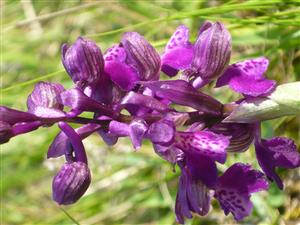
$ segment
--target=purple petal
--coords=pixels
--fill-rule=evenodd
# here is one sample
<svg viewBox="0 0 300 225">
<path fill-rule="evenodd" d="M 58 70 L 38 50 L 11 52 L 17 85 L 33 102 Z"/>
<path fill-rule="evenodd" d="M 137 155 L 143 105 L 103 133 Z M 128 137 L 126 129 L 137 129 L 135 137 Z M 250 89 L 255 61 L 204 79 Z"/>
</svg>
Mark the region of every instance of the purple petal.
<svg viewBox="0 0 300 225">
<path fill-rule="evenodd" d="M 183 150 L 184 152 L 188 152 L 201 155 L 206 156 L 223 164 L 226 160 L 226 153 L 225 149 L 229 146 L 229 138 L 225 136 L 211 132 L 207 131 L 201 131 L 197 132 L 176 132 L 176 146 Z"/>
<path fill-rule="evenodd" d="M 283 184 L 279 176 L 276 174 L 275 167 L 288 168 L 296 168 L 300 166 L 300 154 L 297 150 L 296 146 L 293 140 L 283 137 L 275 137 L 275 138 L 264 140 L 262 138 L 261 143 L 257 142 L 255 144 L 256 154 L 259 164 L 268 178 L 275 181 L 280 189 L 283 189 Z"/>
<path fill-rule="evenodd" d="M 192 61 L 191 66 L 185 73 L 189 76 L 196 77 L 201 77 L 205 84 L 207 81 L 213 79 L 219 76 L 222 72 L 229 62 L 230 57 L 231 53 L 231 36 L 227 29 L 225 28 L 223 24 L 217 22 L 213 24 L 206 23 L 202 29 L 196 42 L 194 46 L 194 53 Z"/>
<path fill-rule="evenodd" d="M 171 37 L 167 45 L 166 46 L 164 54 L 162 56 L 162 71 L 171 77 L 176 75 L 178 71 L 182 69 L 186 69 L 190 64 L 192 59 L 193 53 L 193 47 L 191 43 L 189 41 L 189 32 L 188 28 L 183 25 L 179 26 Z"/>
<path fill-rule="evenodd" d="M 229 85 L 235 92 L 241 93 L 245 95 L 257 97 L 258 96 L 264 96 L 268 94 L 274 90 L 276 83 L 276 81 L 266 79 L 263 75 L 267 69 L 269 63 L 267 58 L 262 57 L 254 59 L 247 60 L 240 62 L 234 64 L 227 68 L 227 69 L 223 74 L 217 81 L 216 87 L 220 87 L 225 85 Z"/>
<path fill-rule="evenodd" d="M 36 110 L 37 107 L 50 108 L 51 108 L 59 110 L 63 110 L 63 105 L 58 102 L 57 97 L 57 96 L 65 90 L 63 86 L 62 85 L 57 83 L 44 82 L 40 82 L 35 85 L 34 89 L 30 95 L 28 97 L 27 102 L 28 112 L 36 114 L 34 113 L 38 110 Z"/>
<path fill-rule="evenodd" d="M 97 81 L 103 72 L 104 62 L 100 48 L 96 44 L 96 43 L 90 40 L 79 37 L 75 43 L 70 47 L 65 44 L 62 47 L 62 62 L 66 70 L 72 79 L 75 83 L 80 82 L 91 84 Z"/>
<path fill-rule="evenodd" d="M 161 112 L 167 111 L 168 110 L 168 106 L 162 103 L 156 99 L 150 96 L 148 96 L 136 93 L 131 91 L 123 98 L 120 104 L 121 108 L 122 107 L 130 105 L 135 105 L 138 107 L 144 107 Z"/>
<path fill-rule="evenodd" d="M 129 135 L 131 139 L 133 146 L 135 149 L 139 149 L 141 147 L 142 141 L 146 132 L 147 132 L 148 128 L 148 126 L 144 120 L 138 119 L 134 119 L 129 125 Z"/>
<path fill-rule="evenodd" d="M 268 184 L 261 172 L 252 169 L 250 165 L 240 163 L 236 163 L 228 169 L 225 172 L 221 177 L 219 177 L 215 192 L 215 196 L 219 202 L 224 211 L 226 215 L 231 212 L 236 220 L 239 221 L 250 214 L 253 206 L 250 200 L 250 194 L 259 191 L 268 189 Z"/>
<path fill-rule="evenodd" d="M 105 73 L 108 74 L 111 80 L 122 89 L 126 91 L 131 90 L 139 79 L 139 77 L 135 70 L 131 67 L 125 63 L 126 54 L 124 48 L 120 46 L 114 45 L 116 46 L 111 47 L 104 56 L 105 62 Z"/>
<path fill-rule="evenodd" d="M 174 123 L 168 120 L 162 120 L 151 124 L 147 133 L 147 138 L 149 138 L 153 143 L 163 145 L 168 146 L 173 142 L 175 134 L 175 128 Z"/>
<path fill-rule="evenodd" d="M 26 122 L 32 122 L 38 120 L 38 117 L 33 114 L 17 110 L 9 108 L 4 106 L 0 106 L 0 121 L 13 125 L 17 123 Z"/>
<path fill-rule="evenodd" d="M 157 97 L 170 100 L 172 102 L 177 104 L 191 107 L 205 113 L 216 115 L 220 115 L 222 106 L 222 104 L 213 98 L 203 93 L 199 92 L 194 88 L 190 84 L 183 80 L 174 80 L 170 81 L 164 81 L 142 82 L 145 87 L 147 87 L 153 91 Z"/>
<path fill-rule="evenodd" d="M 121 42 L 125 50 L 126 54 L 126 63 L 132 67 L 135 68 L 139 75 L 139 79 L 144 81 L 151 80 L 159 80 L 160 61 L 160 57 L 153 46 L 142 36 L 136 32 L 128 32 L 123 35 Z"/>
<path fill-rule="evenodd" d="M 217 134 L 221 134 L 230 137 L 230 144 L 226 150 L 226 151 L 235 152 L 239 152 L 246 151 L 249 147 L 253 141 L 254 137 L 254 128 L 253 124 L 228 123 L 218 123 L 207 130 L 209 130 Z"/>
<path fill-rule="evenodd" d="M 106 106 L 100 103 L 85 95 L 81 90 L 77 88 L 73 88 L 73 89 L 68 90 L 61 93 L 59 97 L 59 102 L 64 105 L 72 108 L 77 110 L 84 111 L 95 112 L 99 113 L 103 115 L 111 116 L 115 116 L 112 110 Z"/>
</svg>

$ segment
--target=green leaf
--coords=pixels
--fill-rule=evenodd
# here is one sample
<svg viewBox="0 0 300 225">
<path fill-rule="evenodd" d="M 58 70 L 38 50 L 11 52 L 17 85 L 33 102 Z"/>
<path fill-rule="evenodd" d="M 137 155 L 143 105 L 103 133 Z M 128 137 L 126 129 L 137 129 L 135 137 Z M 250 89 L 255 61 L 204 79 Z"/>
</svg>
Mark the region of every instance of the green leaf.
<svg viewBox="0 0 300 225">
<path fill-rule="evenodd" d="M 290 83 L 279 85 L 273 93 L 266 97 L 261 97 L 250 99 L 244 101 L 238 106 L 233 111 L 223 122 L 230 122 L 249 123 L 272 119 L 284 116 L 295 115 L 300 115 L 300 82 L 293 82 L 295 83 Z"/>
</svg>

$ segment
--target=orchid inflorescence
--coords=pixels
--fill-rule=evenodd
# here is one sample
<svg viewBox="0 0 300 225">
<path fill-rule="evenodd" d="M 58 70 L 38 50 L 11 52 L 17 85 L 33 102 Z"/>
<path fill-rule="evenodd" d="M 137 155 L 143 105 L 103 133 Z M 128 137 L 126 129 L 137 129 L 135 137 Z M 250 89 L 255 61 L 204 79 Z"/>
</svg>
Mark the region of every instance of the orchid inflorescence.
<svg viewBox="0 0 300 225">
<path fill-rule="evenodd" d="M 238 222 L 251 213 L 253 206 L 250 199 L 252 193 L 268 189 L 268 181 L 275 181 L 279 188 L 283 189 L 283 183 L 275 171 L 276 167 L 287 168 L 295 168 L 300 166 L 300 156 L 293 141 L 285 137 L 274 137 L 266 140 L 261 137 L 259 120 L 254 122 L 244 121 L 235 122 L 227 119 L 242 102 L 260 98 L 267 98 L 276 88 L 276 81 L 265 79 L 264 74 L 268 67 L 268 59 L 261 57 L 247 60 L 228 65 L 231 53 L 231 35 L 222 23 L 205 22 L 200 29 L 195 43 L 189 42 L 189 29 L 183 25 L 179 26 L 171 37 L 161 56 L 143 36 L 135 32 L 128 32 L 123 35 L 121 42 L 108 49 L 104 55 L 95 42 L 81 37 L 71 46 L 64 44 L 62 48 L 62 63 L 76 86 L 68 90 L 58 83 L 38 82 L 27 100 L 28 111 L 24 112 L 3 106 L 0 107 L 0 138 L 1 144 L 8 142 L 12 137 L 57 123 L 61 131 L 55 138 L 48 151 L 47 158 L 65 156 L 66 162 L 53 180 L 53 199 L 59 204 L 65 205 L 74 203 L 83 195 L 90 185 L 91 177 L 87 158 L 82 140 L 94 133 L 98 133 L 106 144 L 113 145 L 117 142 L 119 137 L 129 137 L 135 150 L 140 149 L 143 139 L 151 140 L 155 153 L 181 170 L 175 206 L 177 221 L 184 224 L 184 218 L 192 218 L 193 214 L 204 216 L 209 212 L 212 198 L 217 200 L 227 216 L 230 212 Z M 222 175 L 218 174 L 217 163 L 224 164 L 228 154 L 246 151 L 254 141 L 256 156 L 262 172 L 254 169 L 248 164 L 236 163 L 229 167 Z M 225 104 L 198 90 L 216 79 L 216 87 L 228 85 L 232 90 L 243 95 L 243 98 L 235 102 Z M 170 78 L 180 74 L 177 79 L 159 80 L 162 72 Z M 93 112 L 93 119 L 79 116 L 84 112 Z M 68 123 L 82 124 L 80 128 L 74 129 Z"/>
</svg>

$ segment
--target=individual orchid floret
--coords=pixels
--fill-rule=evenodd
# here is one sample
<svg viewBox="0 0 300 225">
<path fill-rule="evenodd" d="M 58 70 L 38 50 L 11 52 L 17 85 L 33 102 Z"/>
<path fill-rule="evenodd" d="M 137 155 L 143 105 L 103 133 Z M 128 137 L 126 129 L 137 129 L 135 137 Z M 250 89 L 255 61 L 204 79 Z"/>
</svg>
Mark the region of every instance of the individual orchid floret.
<svg viewBox="0 0 300 225">
<path fill-rule="evenodd" d="M 171 77 L 175 76 L 178 72 L 180 70 L 187 69 L 188 67 L 191 63 L 193 55 L 193 46 L 189 41 L 189 31 L 187 27 L 183 25 L 180 25 L 173 34 L 165 48 L 165 50 L 162 56 L 161 57 L 162 63 L 161 70 L 166 74 Z"/>
<path fill-rule="evenodd" d="M 261 172 L 252 169 L 250 165 L 240 163 L 236 163 L 226 170 L 224 174 L 218 178 L 217 184 L 215 190 L 215 197 L 219 202 L 221 206 L 224 211 L 225 215 L 232 213 L 236 221 L 240 221 L 251 213 L 253 206 L 250 200 L 251 194 L 259 191 L 268 189 L 268 183 Z"/>
<path fill-rule="evenodd" d="M 126 32 L 121 39 L 121 43 L 125 50 L 126 54 L 126 63 L 131 66 L 137 71 L 139 76 L 139 80 L 145 81 L 152 80 L 159 80 L 159 73 L 161 64 L 159 55 L 153 46 L 142 36 L 136 32 Z"/>
<path fill-rule="evenodd" d="M 255 143 L 255 147 L 257 159 L 260 166 L 266 175 L 271 181 L 275 181 L 277 185 L 280 189 L 283 189 L 283 185 L 282 181 L 275 171 L 276 166 L 277 167 L 291 169 L 300 167 L 300 154 L 297 150 L 297 148 L 293 140 L 283 137 L 273 137 L 275 138 L 256 140 Z"/>
<path fill-rule="evenodd" d="M 230 88 L 239 93 L 241 93 L 246 96 L 251 96 L 255 97 L 260 96 L 266 96 L 274 90 L 276 85 L 276 81 L 267 79 L 263 76 L 268 67 L 269 63 L 268 59 L 264 57 L 257 58 L 238 62 L 229 66 L 218 80 L 215 87 L 221 87 L 228 84 Z"/>
<path fill-rule="evenodd" d="M 191 212 L 195 213 L 201 216 L 206 215 L 209 211 L 210 207 L 210 203 L 212 195 L 211 191 L 205 186 L 197 176 L 197 174 L 193 174 L 189 167 L 182 165 L 181 168 L 181 174 L 179 180 L 179 185 L 175 205 L 175 211 L 177 220 L 180 224 L 184 224 L 184 218 L 192 218 Z"/>
<path fill-rule="evenodd" d="M 90 85 L 97 81 L 102 74 L 104 69 L 104 62 L 102 54 L 100 48 L 96 44 L 96 43 L 90 40 L 80 37 L 79 37 L 73 45 L 69 46 L 65 43 L 62 47 L 62 62 L 66 70 L 74 82 L 84 85 Z"/>
<path fill-rule="evenodd" d="M 64 117 L 65 115 L 62 111 L 64 106 L 58 101 L 58 96 L 64 91 L 65 91 L 64 87 L 60 84 L 56 83 L 44 82 L 40 82 L 36 84 L 34 89 L 30 95 L 28 96 L 27 101 L 28 112 L 40 117 Z"/>
<path fill-rule="evenodd" d="M 200 33 L 194 47 L 193 57 L 190 68 L 185 71 L 185 74 L 192 79 L 193 86 L 196 88 L 200 88 L 212 80 L 220 76 L 223 71 L 229 62 L 231 53 L 231 36 L 229 32 L 222 23 L 217 22 L 213 24 L 207 23 L 206 22 L 200 30 Z"/>
<path fill-rule="evenodd" d="M 53 198 L 58 204 L 65 205 L 72 204 L 79 200 L 80 197 L 85 193 L 91 182 L 91 178 L 90 171 L 87 164 L 87 159 L 85 151 L 80 136 L 76 133 L 74 129 L 64 122 L 59 122 L 59 126 L 62 130 L 68 137 L 74 151 L 74 157 L 66 157 L 68 161 L 61 169 L 55 177 L 54 177 L 52 185 L 53 191 Z M 65 152 L 68 154 L 70 152 Z"/>
<path fill-rule="evenodd" d="M 139 76 L 136 70 L 131 66 L 126 64 L 125 59 L 126 61 L 126 54 L 125 50 L 122 46 L 118 45 L 115 45 L 108 49 L 104 56 L 105 64 L 105 73 L 109 76 L 111 80 L 123 90 L 127 91 L 132 89 L 135 85 L 138 80 L 140 80 Z"/>
</svg>

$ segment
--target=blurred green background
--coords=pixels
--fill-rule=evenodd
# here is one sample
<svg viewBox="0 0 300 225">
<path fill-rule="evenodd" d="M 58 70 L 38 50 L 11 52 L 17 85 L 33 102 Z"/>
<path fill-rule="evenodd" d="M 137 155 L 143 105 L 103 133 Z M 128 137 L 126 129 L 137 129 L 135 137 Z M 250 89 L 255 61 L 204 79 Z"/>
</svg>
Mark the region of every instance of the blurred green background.
<svg viewBox="0 0 300 225">
<path fill-rule="evenodd" d="M 183 23 L 190 27 L 193 41 L 201 23 L 205 20 L 222 21 L 233 35 L 233 52 L 231 62 L 246 58 L 264 55 L 270 59 L 270 66 L 267 73 L 267 77 L 282 83 L 300 80 L 300 1 L 267 0 L 241 1 L 212 1 L 206 0 L 184 1 L 177 0 L 169 1 L 110 1 L 70 0 L 66 1 L 52 0 L 27 0 L 21 1 L 1 0 L 1 104 L 19 109 L 26 110 L 26 98 L 37 81 L 42 80 L 63 83 L 67 89 L 72 86 L 71 80 L 63 70 L 60 60 L 60 45 L 65 42 L 73 42 L 80 35 L 96 40 L 103 52 L 111 45 L 118 42 L 123 31 L 138 31 L 162 52 L 167 40 L 178 25 Z M 93 180 L 89 190 L 79 202 L 71 206 L 61 208 L 51 200 L 51 179 L 63 163 L 64 159 L 46 160 L 47 148 L 58 131 L 58 127 L 54 126 L 48 129 L 43 128 L 31 133 L 13 139 L 8 143 L 1 146 L 1 224 L 171 224 L 175 224 L 175 217 L 172 210 L 176 194 L 178 173 L 173 173 L 170 165 L 154 154 L 150 144 L 146 141 L 140 151 L 134 152 L 128 140 L 120 140 L 118 144 L 112 148 L 105 146 L 99 136 L 93 135 L 84 141 L 89 157 Z M 285 182 L 285 189 L 283 193 L 272 184 L 269 191 L 253 195 L 254 208 L 253 213 L 241 224 L 300 224 L 300 173 L 298 169 L 287 171 L 279 171 Z M 264 137 L 275 135 L 294 137 L 299 147 L 299 118 L 287 117 L 262 123 Z M 236 224 L 230 216 L 226 217 L 214 201 L 213 208 L 208 216 L 191 219 L 187 224 Z M 258 166 L 252 148 L 243 154 L 231 154 L 223 169 L 237 160 Z M 211 87 L 204 90 L 214 95 L 223 103 L 239 98 L 234 94 L 225 87 L 216 90 Z"/>
</svg>

